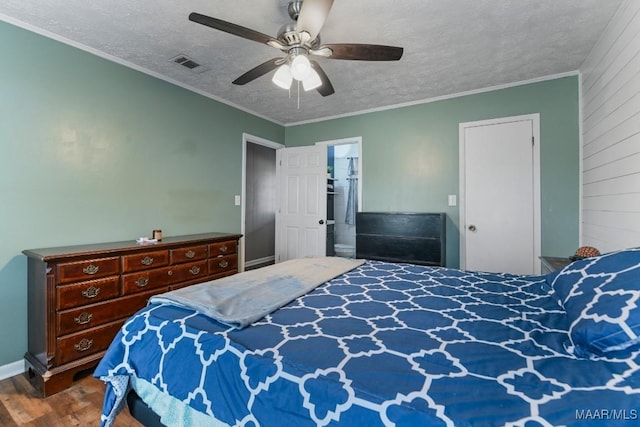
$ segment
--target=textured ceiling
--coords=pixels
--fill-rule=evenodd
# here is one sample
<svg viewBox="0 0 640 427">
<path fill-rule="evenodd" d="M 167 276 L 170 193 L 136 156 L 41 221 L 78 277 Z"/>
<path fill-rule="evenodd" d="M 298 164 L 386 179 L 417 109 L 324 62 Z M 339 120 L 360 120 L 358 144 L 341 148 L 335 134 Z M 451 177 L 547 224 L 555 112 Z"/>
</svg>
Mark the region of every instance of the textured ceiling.
<svg viewBox="0 0 640 427">
<path fill-rule="evenodd" d="M 154 0 L 1 0 L 0 19 L 66 42 L 157 76 L 282 124 L 288 124 L 376 109 L 575 71 L 579 68 L 620 4 L 622 0 L 336 0 L 321 33 L 324 43 L 366 43 L 402 46 L 405 53 L 399 62 L 371 62 L 318 59 L 334 86 L 336 93 L 323 98 L 315 91 L 301 93 L 280 89 L 271 82 L 272 72 L 244 86 L 231 85 L 234 79 L 262 62 L 282 55 L 276 49 L 190 22 L 187 15 L 193 11 L 235 23 L 275 37 L 279 27 L 290 20 L 285 10 L 289 0 Z M 209 70 L 196 73 L 169 61 L 178 54 L 185 54 Z"/>
</svg>

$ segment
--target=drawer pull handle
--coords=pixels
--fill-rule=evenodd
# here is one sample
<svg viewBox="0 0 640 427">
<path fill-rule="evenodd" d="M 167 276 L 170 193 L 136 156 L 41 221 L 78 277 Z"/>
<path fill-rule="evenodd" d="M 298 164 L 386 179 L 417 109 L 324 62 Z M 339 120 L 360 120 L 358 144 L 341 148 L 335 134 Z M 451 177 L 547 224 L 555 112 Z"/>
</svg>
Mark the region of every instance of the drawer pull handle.
<svg viewBox="0 0 640 427">
<path fill-rule="evenodd" d="M 196 275 L 199 274 L 200 270 L 200 267 L 196 266 L 194 266 L 189 270 L 192 275 Z"/>
<path fill-rule="evenodd" d="M 173 271 L 171 270 L 170 270 L 166 273 L 170 276 L 174 275 L 173 274 Z"/>
<path fill-rule="evenodd" d="M 80 325 L 83 325 L 88 323 L 91 322 L 93 316 L 91 313 L 83 312 L 79 315 L 80 316 L 74 318 L 75 322 Z"/>
<path fill-rule="evenodd" d="M 92 264 L 91 264 L 82 269 L 85 274 L 92 275 L 96 274 L 99 270 L 99 266 L 96 266 Z"/>
<path fill-rule="evenodd" d="M 146 265 L 144 266 L 148 266 L 150 265 L 154 262 L 154 258 L 147 256 L 146 256 L 141 260 L 141 264 Z"/>
<path fill-rule="evenodd" d="M 93 298 L 97 297 L 101 289 L 93 286 L 90 286 L 90 287 L 82 291 L 82 296 L 86 298 Z"/>
<path fill-rule="evenodd" d="M 196 253 L 194 251 L 190 250 L 189 251 L 185 253 L 185 257 L 191 259 L 195 257 Z"/>
<path fill-rule="evenodd" d="M 135 283 L 137 286 L 141 288 L 147 286 L 149 282 L 149 279 L 146 277 L 141 277 L 137 279 Z"/>
<path fill-rule="evenodd" d="M 219 267 L 224 268 L 228 267 L 229 263 L 227 260 L 223 260 L 219 263 Z"/>
<path fill-rule="evenodd" d="M 74 345 L 75 349 L 80 352 L 83 352 L 89 350 L 92 346 L 93 344 L 93 340 L 88 340 L 90 339 L 83 338 L 80 342 Z"/>
<path fill-rule="evenodd" d="M 225 245 L 224 245 L 219 248 L 220 252 L 225 253 L 228 251 L 228 247 Z"/>
</svg>

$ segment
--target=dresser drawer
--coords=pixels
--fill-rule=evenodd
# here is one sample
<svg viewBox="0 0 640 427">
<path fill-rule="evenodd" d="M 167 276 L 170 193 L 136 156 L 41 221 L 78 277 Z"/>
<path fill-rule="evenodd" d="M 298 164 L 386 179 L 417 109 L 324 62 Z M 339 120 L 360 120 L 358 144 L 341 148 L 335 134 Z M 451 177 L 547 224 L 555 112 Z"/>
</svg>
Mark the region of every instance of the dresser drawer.
<svg viewBox="0 0 640 427">
<path fill-rule="evenodd" d="M 126 295 L 151 289 L 161 287 L 166 287 L 173 282 L 172 277 L 174 267 L 166 267 L 161 268 L 122 275 L 123 295 Z"/>
<path fill-rule="evenodd" d="M 57 316 L 58 320 L 58 327 L 59 335 L 64 335 L 98 326 L 102 324 L 129 317 L 140 309 L 146 306 L 148 298 L 157 293 L 164 292 L 164 289 L 160 288 L 150 292 L 140 293 L 120 299 L 115 303 L 108 301 L 59 312 Z"/>
<path fill-rule="evenodd" d="M 103 279 L 93 280 L 78 283 L 63 285 L 57 287 L 57 309 L 65 309 L 87 304 L 91 304 L 118 296 L 120 291 L 120 276 L 114 276 Z"/>
<path fill-rule="evenodd" d="M 237 241 L 227 241 L 223 242 L 215 243 L 209 245 L 209 257 L 216 257 L 221 255 L 234 254 L 237 252 Z"/>
<path fill-rule="evenodd" d="M 209 274 L 211 275 L 229 271 L 233 271 L 237 270 L 237 255 L 233 254 L 234 255 L 220 256 L 215 258 L 209 259 Z"/>
<path fill-rule="evenodd" d="M 151 268 L 162 267 L 169 264 L 169 254 L 167 250 L 160 251 L 148 252 L 138 254 L 126 255 L 122 257 L 122 271 L 125 273 L 143 270 Z"/>
<path fill-rule="evenodd" d="M 204 278 L 208 275 L 207 268 L 207 261 L 203 259 L 203 261 L 173 266 L 172 271 L 173 274 L 170 277 L 170 283 L 172 284 L 185 281 L 189 281 L 200 278 Z"/>
<path fill-rule="evenodd" d="M 192 246 L 183 248 L 173 249 L 170 251 L 170 255 L 171 263 L 174 264 L 199 260 L 206 259 L 208 255 L 208 249 L 207 245 L 200 245 L 198 246 Z"/>
<path fill-rule="evenodd" d="M 120 320 L 99 327 L 90 329 L 71 335 L 57 339 L 58 352 L 59 358 L 58 363 L 62 364 L 105 350 L 110 344 L 124 322 L 124 320 Z"/>
<path fill-rule="evenodd" d="M 114 275 L 118 275 L 120 272 L 119 257 L 111 257 L 107 258 L 102 258 L 66 263 L 57 264 L 57 275 L 58 283 L 67 283 L 75 281 L 81 281 Z"/>
</svg>

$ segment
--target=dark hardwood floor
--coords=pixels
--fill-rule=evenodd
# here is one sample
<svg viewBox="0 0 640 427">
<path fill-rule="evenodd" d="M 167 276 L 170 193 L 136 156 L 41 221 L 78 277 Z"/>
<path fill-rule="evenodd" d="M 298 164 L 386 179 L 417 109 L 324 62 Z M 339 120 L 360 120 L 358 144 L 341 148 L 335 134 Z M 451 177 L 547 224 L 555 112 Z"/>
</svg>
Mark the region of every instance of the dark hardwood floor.
<svg viewBox="0 0 640 427">
<path fill-rule="evenodd" d="M 19 375 L 0 381 L 0 427 L 6 427 L 27 426 L 32 427 L 62 427 L 77 426 L 88 427 L 93 426 L 98 427 L 100 423 L 100 417 L 105 386 L 102 382 L 89 375 L 75 382 L 72 387 L 47 398 L 40 398 L 33 387 L 23 375 Z M 114 427 L 141 427 L 125 408 L 117 417 Z"/>
</svg>

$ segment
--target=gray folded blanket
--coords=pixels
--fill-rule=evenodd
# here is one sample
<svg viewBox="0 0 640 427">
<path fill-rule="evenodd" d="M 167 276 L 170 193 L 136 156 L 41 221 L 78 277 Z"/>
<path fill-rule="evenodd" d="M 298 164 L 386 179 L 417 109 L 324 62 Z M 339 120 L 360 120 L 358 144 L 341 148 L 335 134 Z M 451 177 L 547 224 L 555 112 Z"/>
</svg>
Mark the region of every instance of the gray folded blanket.
<svg viewBox="0 0 640 427">
<path fill-rule="evenodd" d="M 300 296 L 309 292 L 321 284 L 349 271 L 362 264 L 365 260 L 357 260 L 334 257 L 324 257 L 320 258 L 305 258 L 290 260 L 276 264 L 157 295 L 150 298 L 149 303 L 167 303 L 196 310 L 218 321 L 237 328 L 244 328 Z"/>
</svg>

